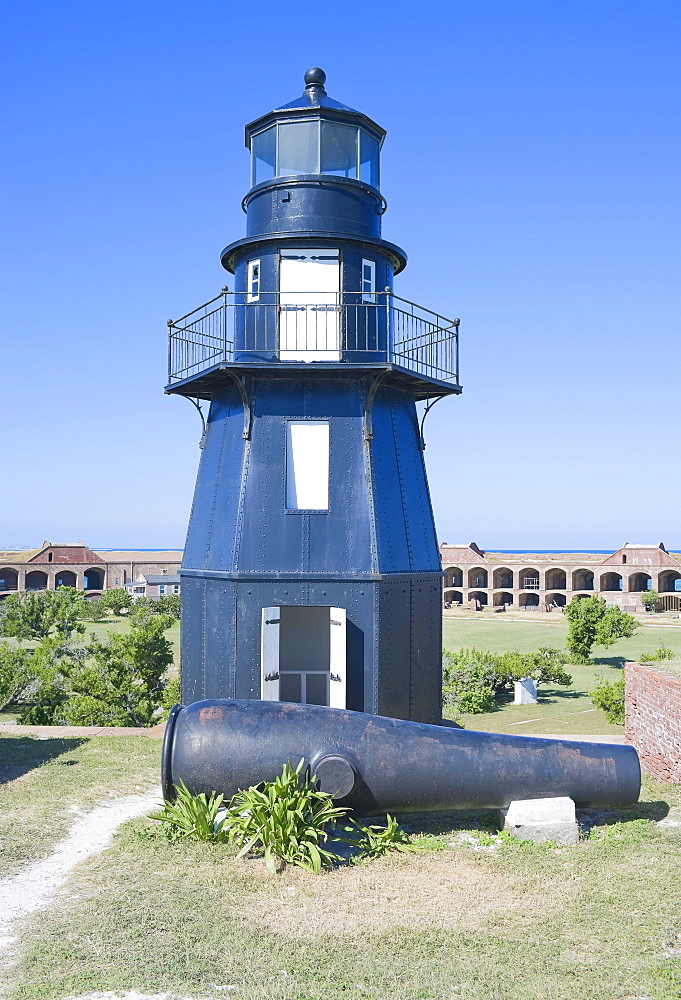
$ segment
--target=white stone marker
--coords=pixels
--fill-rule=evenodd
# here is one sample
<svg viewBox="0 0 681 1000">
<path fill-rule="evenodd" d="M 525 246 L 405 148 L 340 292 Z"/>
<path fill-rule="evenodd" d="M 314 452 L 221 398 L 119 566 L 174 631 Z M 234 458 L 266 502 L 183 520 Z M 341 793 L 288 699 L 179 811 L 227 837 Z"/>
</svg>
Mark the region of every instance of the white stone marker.
<svg viewBox="0 0 681 1000">
<path fill-rule="evenodd" d="M 540 799 L 512 801 L 508 809 L 500 811 L 505 830 L 520 840 L 530 840 L 535 843 L 543 843 L 547 841 L 554 841 L 560 845 L 573 845 L 578 843 L 578 827 L 576 818 L 574 801 L 568 797 L 554 797 Z"/>
<path fill-rule="evenodd" d="M 514 704 L 537 704 L 537 687 L 535 682 L 531 677 L 526 677 L 514 682 Z"/>
</svg>

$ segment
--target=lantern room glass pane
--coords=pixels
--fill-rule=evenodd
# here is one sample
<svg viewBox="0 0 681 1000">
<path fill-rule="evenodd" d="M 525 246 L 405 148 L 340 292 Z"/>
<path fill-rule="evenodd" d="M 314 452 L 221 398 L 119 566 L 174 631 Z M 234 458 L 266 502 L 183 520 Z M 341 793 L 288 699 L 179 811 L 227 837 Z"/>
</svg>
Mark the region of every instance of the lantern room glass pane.
<svg viewBox="0 0 681 1000">
<path fill-rule="evenodd" d="M 277 172 L 278 176 L 318 173 L 319 153 L 319 121 L 304 121 L 294 123 L 278 124 L 278 163 Z"/>
<path fill-rule="evenodd" d="M 276 130 L 273 126 L 256 135 L 252 138 L 252 184 L 254 185 L 275 177 L 276 161 Z"/>
<path fill-rule="evenodd" d="M 360 179 L 371 186 L 379 188 L 379 142 L 360 129 Z"/>
<path fill-rule="evenodd" d="M 330 122 L 322 120 L 321 127 L 321 173 L 347 177 L 357 178 L 358 172 L 357 131 L 355 127 Z"/>
</svg>

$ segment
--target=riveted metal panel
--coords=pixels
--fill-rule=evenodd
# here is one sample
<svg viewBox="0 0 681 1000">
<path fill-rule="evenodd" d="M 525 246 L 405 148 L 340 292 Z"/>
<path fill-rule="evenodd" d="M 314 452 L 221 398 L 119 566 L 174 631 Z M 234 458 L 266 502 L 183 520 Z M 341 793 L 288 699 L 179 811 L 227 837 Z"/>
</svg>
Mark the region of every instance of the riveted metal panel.
<svg viewBox="0 0 681 1000">
<path fill-rule="evenodd" d="M 211 579 L 206 581 L 204 655 L 205 667 L 204 688 L 205 692 L 204 697 L 235 697 L 235 686 L 236 600 L 235 583 L 228 581 Z"/>
<path fill-rule="evenodd" d="M 392 405 L 392 423 L 399 470 L 404 517 L 409 549 L 410 569 L 415 572 L 440 571 L 441 567 L 435 527 L 422 452 L 420 446 L 420 437 L 414 403 L 407 405 Z"/>
<path fill-rule="evenodd" d="M 233 560 L 233 548 L 237 522 L 238 492 L 244 445 L 242 434 L 243 424 L 243 406 L 235 388 L 227 387 L 211 403 L 203 449 L 201 455 L 183 562 L 183 567 L 190 568 L 231 565 Z"/>
<path fill-rule="evenodd" d="M 441 581 L 439 576 L 429 576 L 411 578 L 411 595 L 410 654 L 411 665 L 409 683 L 409 718 L 416 721 L 434 724 L 439 723 L 442 717 L 441 702 L 442 680 L 442 636 Z"/>
<path fill-rule="evenodd" d="M 393 406 L 413 407 L 413 403 L 406 395 L 395 398 L 395 394 L 379 388 L 372 409 L 372 422 L 371 459 L 377 545 L 377 569 L 382 573 L 409 572 L 411 568 L 409 542 L 405 520 L 404 498 L 392 412 Z"/>
<path fill-rule="evenodd" d="M 182 699 L 186 705 L 204 697 L 205 684 L 204 667 L 204 617 L 206 581 L 199 578 L 184 577 L 181 570 L 180 575 L 182 581 L 181 624 Z"/>
<path fill-rule="evenodd" d="M 378 660 L 378 699 L 377 714 L 404 719 L 410 718 L 410 658 L 411 654 L 410 631 L 411 622 L 410 593 L 410 582 L 408 578 L 389 582 L 383 582 L 379 585 Z"/>
</svg>

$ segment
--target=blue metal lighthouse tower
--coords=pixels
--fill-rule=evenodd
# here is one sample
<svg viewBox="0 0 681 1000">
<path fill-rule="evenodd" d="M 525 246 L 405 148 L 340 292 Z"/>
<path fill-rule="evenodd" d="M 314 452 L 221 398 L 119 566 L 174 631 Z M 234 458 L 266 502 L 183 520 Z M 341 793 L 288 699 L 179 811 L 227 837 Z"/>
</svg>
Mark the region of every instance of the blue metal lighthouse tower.
<svg viewBox="0 0 681 1000">
<path fill-rule="evenodd" d="M 380 236 L 386 203 L 379 189 L 379 153 L 386 132 L 367 116 L 328 97 L 322 70 L 308 70 L 302 97 L 246 125 L 246 144 L 251 153 L 251 187 L 243 200 L 248 234 L 222 251 L 222 264 L 234 277 L 234 289 L 170 324 L 168 391 L 210 404 L 182 571 L 182 695 L 184 704 L 207 698 L 252 698 L 324 705 L 425 722 L 441 721 L 441 568 L 427 484 L 416 402 L 458 393 L 458 324 L 393 295 L 393 277 L 406 266 L 405 252 Z"/>
</svg>

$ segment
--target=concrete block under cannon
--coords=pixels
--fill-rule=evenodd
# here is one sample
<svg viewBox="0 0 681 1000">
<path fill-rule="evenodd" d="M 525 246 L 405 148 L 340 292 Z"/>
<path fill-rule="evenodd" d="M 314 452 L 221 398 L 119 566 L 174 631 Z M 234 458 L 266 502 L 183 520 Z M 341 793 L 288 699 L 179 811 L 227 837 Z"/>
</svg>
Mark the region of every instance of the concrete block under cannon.
<svg viewBox="0 0 681 1000">
<path fill-rule="evenodd" d="M 265 780 L 273 780 L 286 762 L 296 765 L 302 758 L 318 778 L 321 788 L 333 795 L 336 801 L 362 814 L 395 813 L 482 808 L 507 808 L 513 800 L 567 796 L 579 807 L 628 805 L 637 802 L 640 789 L 640 767 L 636 751 L 628 746 L 485 733 L 436 726 L 331 708 L 280 702 L 217 699 L 175 706 L 169 716 L 162 751 L 163 796 L 170 799 L 181 780 L 192 793 L 222 792 L 227 796 Z"/>
</svg>

